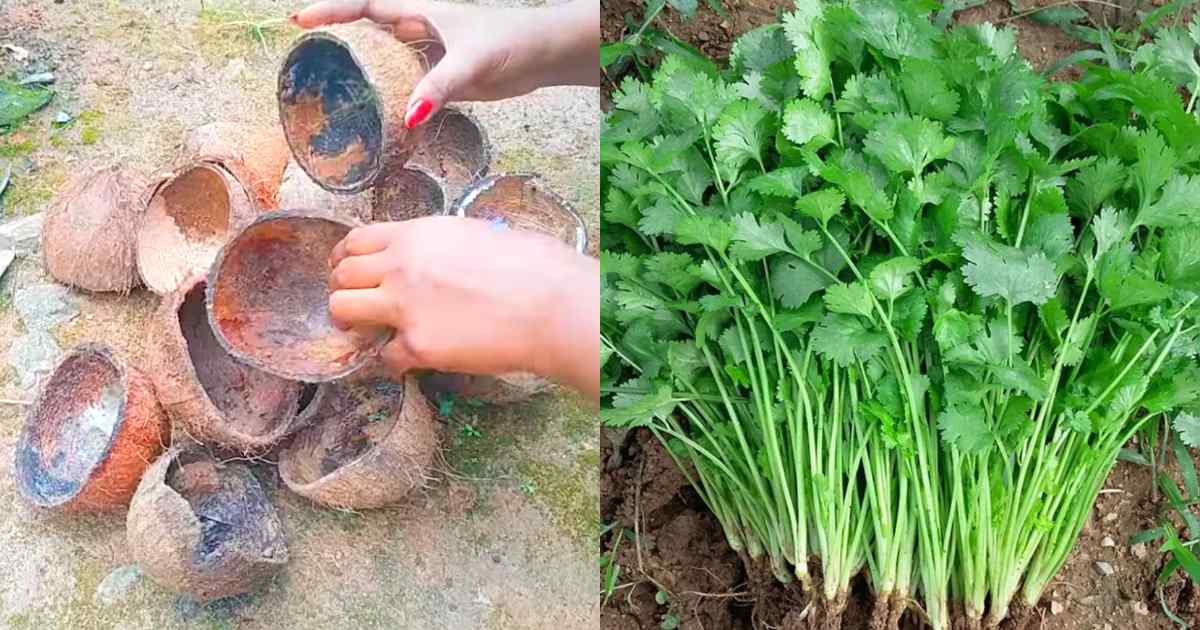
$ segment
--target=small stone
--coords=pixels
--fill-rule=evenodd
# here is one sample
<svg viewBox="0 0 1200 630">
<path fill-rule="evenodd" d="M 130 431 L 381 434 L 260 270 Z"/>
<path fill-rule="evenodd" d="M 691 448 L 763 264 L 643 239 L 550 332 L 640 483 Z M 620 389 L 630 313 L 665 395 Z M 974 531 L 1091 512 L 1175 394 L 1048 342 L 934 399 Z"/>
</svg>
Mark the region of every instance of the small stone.
<svg viewBox="0 0 1200 630">
<path fill-rule="evenodd" d="M 1109 562 L 1103 561 L 1097 561 L 1095 565 L 1097 572 L 1102 576 L 1110 576 L 1115 573 L 1115 569 Z"/>
<path fill-rule="evenodd" d="M 0 246 L 0 277 L 1 279 L 8 268 L 15 258 L 15 251 L 10 249 L 5 249 Z"/>
<path fill-rule="evenodd" d="M 1050 611 L 1052 615 L 1057 615 L 1062 613 L 1065 608 L 1064 604 L 1061 602 L 1056 600 L 1052 600 L 1050 604 Z"/>
<path fill-rule="evenodd" d="M 8 363 L 15 369 L 21 389 L 32 390 L 42 377 L 50 373 L 57 363 L 62 351 L 53 335 L 43 330 L 32 330 L 13 340 L 7 355 Z"/>
<path fill-rule="evenodd" d="M 143 64 L 142 69 L 146 71 L 152 70 L 153 66 L 152 62 L 148 61 L 147 61 Z"/>
<path fill-rule="evenodd" d="M 1131 546 L 1130 549 L 1132 555 L 1139 559 L 1144 559 L 1147 555 L 1147 551 L 1145 543 L 1138 543 Z"/>
<path fill-rule="evenodd" d="M 1114 522 L 1119 516 L 1114 512 L 1110 512 L 1103 517 L 1103 522 L 1108 523 Z"/>
<path fill-rule="evenodd" d="M 40 213 L 0 224 L 0 248 L 14 249 L 18 256 L 25 256 L 37 251 L 43 222 L 43 215 Z"/>
<path fill-rule="evenodd" d="M 13 302 L 22 321 L 28 330 L 47 330 L 73 319 L 78 315 L 78 309 L 70 295 L 70 290 L 64 286 L 56 284 L 44 284 L 25 287 L 15 292 Z"/>
<path fill-rule="evenodd" d="M 1131 603 L 1131 606 L 1135 614 L 1140 615 L 1149 615 L 1149 610 L 1147 604 L 1143 601 L 1138 600 Z"/>
<path fill-rule="evenodd" d="M 135 565 L 128 565 L 114 570 L 107 575 L 97 588 L 94 597 L 94 602 L 101 606 L 108 606 L 124 598 L 136 585 L 142 577 L 142 571 Z"/>
<path fill-rule="evenodd" d="M 174 607 L 176 615 L 179 619 L 186 622 L 194 620 L 203 612 L 203 608 L 197 600 L 190 596 L 185 594 L 181 594 L 175 600 Z"/>
<path fill-rule="evenodd" d="M 1105 536 L 1101 542 L 1101 547 L 1114 547 L 1116 544 L 1114 540 L 1109 536 Z"/>
</svg>

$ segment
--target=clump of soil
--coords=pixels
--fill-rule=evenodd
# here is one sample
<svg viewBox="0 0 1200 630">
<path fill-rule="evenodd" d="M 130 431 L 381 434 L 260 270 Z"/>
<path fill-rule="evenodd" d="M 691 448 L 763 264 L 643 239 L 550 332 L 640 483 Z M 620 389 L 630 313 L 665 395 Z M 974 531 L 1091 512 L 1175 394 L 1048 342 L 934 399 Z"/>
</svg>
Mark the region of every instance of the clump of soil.
<svg viewBox="0 0 1200 630">
<path fill-rule="evenodd" d="M 497 175 L 481 180 L 470 188 L 458 204 L 457 213 L 461 216 L 486 220 L 498 229 L 511 229 L 538 232 L 560 240 L 582 252 L 587 248 L 585 227 L 581 219 L 567 203 L 552 191 L 535 175 Z"/>
<path fill-rule="evenodd" d="M 260 484 L 248 468 L 239 464 L 222 464 L 200 449 L 172 449 L 148 470 L 133 500 L 127 519 L 127 542 L 140 566 L 158 583 L 202 600 L 233 596 L 249 591 L 279 571 L 288 559 L 286 540 L 276 511 Z"/>
<path fill-rule="evenodd" d="M 237 235 L 222 251 L 213 269 L 208 290 L 209 320 L 221 345 L 236 357 L 257 368 L 290 379 L 317 382 L 343 377 L 366 363 L 390 337 L 390 331 L 378 329 L 343 331 L 333 325 L 329 311 L 329 254 L 354 225 L 348 221 L 314 212 L 277 212 L 262 216 Z"/>
<path fill-rule="evenodd" d="M 444 214 L 446 194 L 439 180 L 421 170 L 412 168 L 403 168 L 387 173 L 375 186 L 375 203 L 372 217 L 376 221 L 400 221 L 427 216 Z"/>
</svg>

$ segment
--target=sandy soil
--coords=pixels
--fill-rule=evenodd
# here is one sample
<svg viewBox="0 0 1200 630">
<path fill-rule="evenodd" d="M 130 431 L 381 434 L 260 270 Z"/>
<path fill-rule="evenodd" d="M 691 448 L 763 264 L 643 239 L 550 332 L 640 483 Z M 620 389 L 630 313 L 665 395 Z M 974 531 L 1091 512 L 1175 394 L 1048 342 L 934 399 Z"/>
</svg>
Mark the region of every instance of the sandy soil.
<svg viewBox="0 0 1200 630">
<path fill-rule="evenodd" d="M 581 628 L 594 626 L 599 614 L 595 594 L 598 448 L 594 415 L 569 395 L 557 394 L 509 408 L 461 408 L 444 423 L 445 462 L 439 480 L 402 506 L 360 514 L 323 510 L 287 492 L 269 464 L 255 467 L 281 513 L 292 560 L 276 581 L 251 596 L 198 607 L 142 577 L 121 599 L 106 605 L 95 601 L 96 588 L 110 572 L 131 562 L 124 538 L 124 515 L 70 517 L 37 513 L 20 499 L 13 484 L 11 455 L 23 417 L 23 406 L 0 402 L 0 628 Z M 57 76 L 55 101 L 16 131 L 0 139 L 0 163 L 13 163 L 13 183 L 5 194 L 0 219 L 40 211 L 68 174 L 90 166 L 122 162 L 153 174 L 169 170 L 184 130 L 217 120 L 274 123 L 276 70 L 294 31 L 284 26 L 287 13 L 303 3 L 266 0 L 173 0 L 149 3 L 126 0 L 0 0 L 0 43 L 24 47 L 31 55 L 23 62 L 0 50 L 0 77 L 51 71 Z M 471 105 L 497 147 L 493 171 L 538 171 L 585 216 L 594 235 L 598 232 L 598 98 L 596 90 L 557 88 L 503 103 Z M 158 298 L 140 289 L 128 297 L 74 294 L 82 314 L 54 331 L 63 347 L 86 340 L 106 341 L 137 362 L 146 356 L 145 323 Z M 37 259 L 19 260 L 0 283 L 0 357 L 6 356 L 12 339 L 23 331 L 10 302 L 15 288 L 46 281 Z M 0 363 L 0 400 L 30 400 L 35 392 L 19 389 L 8 366 Z M 59 130 L 50 124 L 57 111 L 70 112 L 76 122 Z"/>
</svg>

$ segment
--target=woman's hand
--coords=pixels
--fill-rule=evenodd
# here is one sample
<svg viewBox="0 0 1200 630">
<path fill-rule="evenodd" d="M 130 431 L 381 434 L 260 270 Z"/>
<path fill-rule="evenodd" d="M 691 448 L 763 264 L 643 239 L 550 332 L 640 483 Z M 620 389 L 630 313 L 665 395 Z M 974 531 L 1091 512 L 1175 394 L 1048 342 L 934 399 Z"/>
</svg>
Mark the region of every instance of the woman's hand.
<svg viewBox="0 0 1200 630">
<path fill-rule="evenodd" d="M 504 9 L 422 0 L 322 0 L 291 16 L 293 21 L 303 28 L 368 19 L 389 26 L 398 39 L 414 44 L 425 42 L 440 44 L 440 49 L 425 51 L 435 65 L 416 87 L 406 109 L 405 125 L 410 128 L 424 123 L 430 115 L 448 103 L 461 100 L 498 100 L 526 94 L 540 87 L 556 85 L 598 85 L 600 32 L 598 0 L 578 0 L 550 7 Z"/>
<path fill-rule="evenodd" d="M 419 367 L 480 375 L 527 371 L 558 380 L 597 401 L 599 386 L 599 272 L 597 260 L 579 254 L 560 242 L 540 234 L 498 229 L 486 221 L 453 217 L 428 217 L 404 222 L 375 224 L 353 230 L 331 253 L 330 310 L 335 324 L 343 328 L 382 324 L 396 329 L 395 337 L 383 350 L 383 360 L 395 374 Z"/>
</svg>

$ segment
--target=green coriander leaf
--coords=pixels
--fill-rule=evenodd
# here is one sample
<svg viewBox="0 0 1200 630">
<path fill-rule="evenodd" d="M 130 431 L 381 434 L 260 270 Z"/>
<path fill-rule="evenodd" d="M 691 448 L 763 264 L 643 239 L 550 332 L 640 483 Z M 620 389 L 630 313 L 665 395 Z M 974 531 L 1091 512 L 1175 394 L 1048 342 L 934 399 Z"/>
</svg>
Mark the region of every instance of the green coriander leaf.
<svg viewBox="0 0 1200 630">
<path fill-rule="evenodd" d="M 935 316 L 933 329 L 934 337 L 942 351 L 946 352 L 952 349 L 966 346 L 982 329 L 982 322 L 978 315 L 964 312 L 954 308 L 950 308 L 944 312 Z"/>
<path fill-rule="evenodd" d="M 832 217 L 839 213 L 845 201 L 845 197 L 839 192 L 831 188 L 827 188 L 802 196 L 796 203 L 796 209 L 803 214 L 817 221 L 822 225 L 826 225 Z"/>
<path fill-rule="evenodd" d="M 621 225 L 637 230 L 640 215 L 630 196 L 619 188 L 611 187 L 605 201 L 603 218 L 607 223 Z"/>
<path fill-rule="evenodd" d="M 864 151 L 879 160 L 892 172 L 919 175 L 927 165 L 936 160 L 946 158 L 953 148 L 954 139 L 943 134 L 940 124 L 924 118 L 914 118 L 900 113 L 882 118 L 876 127 L 869 132 L 864 142 Z"/>
<path fill-rule="evenodd" d="M 804 167 L 784 167 L 773 170 L 749 180 L 748 185 L 751 190 L 761 195 L 780 197 L 800 197 L 803 193 L 804 182 L 809 170 Z"/>
<path fill-rule="evenodd" d="M 673 376 L 685 385 L 694 383 L 696 374 L 707 370 L 708 365 L 698 346 L 694 343 L 682 342 L 672 342 L 668 344 L 667 363 Z"/>
<path fill-rule="evenodd" d="M 1197 201 L 1200 197 L 1200 176 L 1173 175 L 1167 182 L 1158 200 L 1138 214 L 1137 224 L 1155 227 L 1174 228 L 1200 224 L 1200 209 L 1197 205 Z"/>
<path fill-rule="evenodd" d="M 848 284 L 835 284 L 827 288 L 824 295 L 824 300 L 827 308 L 832 312 L 871 317 L 873 310 L 871 297 L 868 288 L 859 282 Z"/>
<path fill-rule="evenodd" d="M 843 367 L 848 367 L 856 361 L 865 361 L 873 356 L 886 346 L 887 340 L 883 333 L 868 329 L 861 319 L 848 315 L 831 313 L 824 318 L 811 334 L 810 341 L 814 350 L 819 354 Z"/>
<path fill-rule="evenodd" d="M 749 262 L 756 261 L 776 253 L 790 251 L 785 236 L 783 226 L 776 223 L 764 223 L 760 225 L 755 216 L 749 213 L 744 213 L 734 217 L 733 224 L 735 229 L 734 236 L 735 242 L 730 252 L 738 259 Z"/>
<path fill-rule="evenodd" d="M 647 280 L 663 284 L 673 289 L 682 295 L 686 295 L 698 286 L 702 280 L 699 274 L 699 267 L 691 256 L 685 253 L 663 252 L 654 255 L 646 259 L 645 265 L 646 269 L 645 276 Z"/>
<path fill-rule="evenodd" d="M 1093 421 L 1089 414 L 1081 409 L 1076 409 L 1064 413 L 1063 420 L 1073 431 L 1085 436 L 1091 434 L 1093 430 Z"/>
<path fill-rule="evenodd" d="M 1170 289 L 1144 272 L 1133 267 L 1133 257 L 1132 244 L 1126 243 L 1114 247 L 1102 256 L 1099 266 L 1098 287 L 1100 294 L 1108 300 L 1113 310 L 1119 310 L 1163 301 L 1169 297 Z"/>
<path fill-rule="evenodd" d="M 1090 335 L 1095 324 L 1095 314 L 1093 313 L 1078 320 L 1074 329 L 1070 331 L 1060 352 L 1065 366 L 1074 366 L 1081 362 L 1085 354 L 1084 345 Z"/>
<path fill-rule="evenodd" d="M 1013 366 L 993 365 L 989 366 L 989 370 L 998 383 L 1006 387 L 1018 390 L 1024 393 L 1034 400 L 1044 400 L 1048 394 L 1048 389 L 1043 379 L 1022 359 L 1018 357 L 1013 357 Z"/>
<path fill-rule="evenodd" d="M 641 263 L 640 259 L 632 255 L 625 253 L 619 253 L 607 251 L 602 251 L 600 256 L 601 268 L 601 273 L 606 274 L 610 273 L 622 278 L 636 278 L 639 274 Z"/>
<path fill-rule="evenodd" d="M 677 223 L 674 233 L 676 239 L 679 243 L 687 245 L 704 245 L 722 253 L 729 245 L 733 238 L 735 230 L 732 225 L 714 217 L 696 215 L 682 217 Z"/>
<path fill-rule="evenodd" d="M 791 248 L 792 253 L 803 258 L 808 258 L 822 247 L 822 237 L 816 232 L 804 229 L 799 223 L 784 215 L 779 215 L 777 218 L 783 227 Z"/>
<path fill-rule="evenodd" d="M 967 238 L 963 246 L 963 254 L 969 263 L 963 268 L 964 279 L 981 297 L 1001 297 L 1012 305 L 1028 302 L 1040 305 L 1054 296 L 1058 278 L 1053 263 L 1040 252 L 1029 254 L 1015 248 L 988 240 L 984 237 L 978 235 Z"/>
<path fill-rule="evenodd" d="M 1086 217 L 1097 211 L 1106 200 L 1124 185 L 1128 170 L 1120 160 L 1114 157 L 1100 159 L 1080 169 L 1067 184 L 1067 199 L 1072 209 L 1076 210 L 1078 215 Z"/>
<path fill-rule="evenodd" d="M 911 112 L 934 120 L 945 121 L 951 118 L 957 111 L 959 103 L 958 94 L 948 86 L 937 64 L 933 61 L 915 58 L 908 58 L 901 63 L 900 85 Z"/>
<path fill-rule="evenodd" d="M 1025 234 L 1025 240 L 1022 247 L 1028 253 L 1040 252 L 1052 262 L 1057 263 L 1069 254 L 1074 243 L 1074 234 L 1069 215 L 1065 212 L 1057 212 L 1048 214 L 1042 214 L 1030 222 L 1029 228 Z"/>
<path fill-rule="evenodd" d="M 713 135 L 716 142 L 716 152 L 724 166 L 734 172 L 738 171 L 749 161 L 760 165 L 763 160 L 763 150 L 769 140 L 771 113 L 756 102 L 740 99 L 732 103 L 722 112 L 714 129 Z"/>
<path fill-rule="evenodd" d="M 1173 420 L 1173 426 L 1183 443 L 1192 448 L 1200 448 L 1200 416 L 1195 415 L 1188 413 L 1181 413 Z"/>
<path fill-rule="evenodd" d="M 911 287 L 909 276 L 920 271 L 920 261 L 910 257 L 896 257 L 888 260 L 876 266 L 869 274 L 869 282 L 874 293 L 883 300 L 895 300 L 908 291 Z"/>
<path fill-rule="evenodd" d="M 770 24 L 746 32 L 735 41 L 732 47 L 730 57 L 730 65 L 739 74 L 744 74 L 749 71 L 761 72 L 781 61 L 791 59 L 795 53 L 781 25 L 777 24 Z"/>
<path fill-rule="evenodd" d="M 706 312 L 715 312 L 726 309 L 733 308 L 743 308 L 743 302 L 740 297 L 731 296 L 723 294 L 712 294 L 703 296 L 698 300 L 702 310 Z"/>
<path fill-rule="evenodd" d="M 938 418 L 938 426 L 943 440 L 965 454 L 977 454 L 986 451 L 992 444 L 995 438 L 984 416 L 981 408 L 958 406 L 952 406 L 942 411 Z"/>
<path fill-rule="evenodd" d="M 1123 213 L 1117 211 L 1110 207 L 1106 207 L 1093 219 L 1092 230 L 1096 240 L 1096 246 L 1095 259 L 1099 259 L 1102 255 L 1110 250 L 1113 246 L 1122 241 L 1128 228 L 1128 223 Z"/>
<path fill-rule="evenodd" d="M 720 335 L 719 344 L 724 354 L 727 363 L 738 364 L 743 364 L 747 362 L 747 355 L 746 348 L 743 344 L 743 339 L 736 326 L 731 325 Z"/>
<path fill-rule="evenodd" d="M 893 216 L 892 204 L 884 192 L 878 188 L 869 174 L 862 170 L 856 169 L 846 169 L 829 161 L 821 167 L 820 173 L 823 178 L 836 185 L 841 189 L 852 204 L 861 209 L 870 217 L 876 221 L 883 222 L 890 220 Z"/>
<path fill-rule="evenodd" d="M 656 236 L 673 233 L 681 219 L 685 218 L 685 213 L 667 199 L 661 198 L 652 206 L 644 210 L 641 219 L 638 223 L 638 228 L 643 235 L 650 236 Z"/>
<path fill-rule="evenodd" d="M 895 302 L 893 311 L 892 324 L 902 338 L 909 341 L 916 342 L 924 325 L 925 319 L 929 309 L 925 293 L 920 287 L 905 294 Z"/>
<path fill-rule="evenodd" d="M 835 135 L 835 124 L 832 116 L 823 109 L 819 103 L 809 99 L 801 99 L 790 102 L 784 110 L 782 132 L 787 139 L 799 145 L 816 149 L 831 143 Z"/>
<path fill-rule="evenodd" d="M 1153 130 L 1148 130 L 1137 134 L 1135 143 L 1137 159 L 1132 168 L 1133 179 L 1138 185 L 1142 200 L 1144 206 L 1151 195 L 1167 182 L 1173 172 L 1177 158 L 1174 153 L 1159 134 Z"/>
<path fill-rule="evenodd" d="M 817 270 L 813 265 L 799 258 L 788 256 L 780 256 L 773 260 L 770 267 L 772 292 L 785 308 L 799 308 L 807 302 L 812 295 L 830 285 L 833 281 L 823 273 Z"/>
<path fill-rule="evenodd" d="M 933 42 L 938 38 L 938 31 L 933 25 L 928 12 L 918 9 L 916 4 L 886 0 L 860 0 L 850 6 L 858 15 L 862 30 L 858 33 L 869 45 L 888 57 L 899 60 L 910 58 L 931 58 L 935 52 Z"/>
<path fill-rule="evenodd" d="M 621 427 L 634 427 L 651 425 L 655 419 L 667 419 L 673 413 L 678 401 L 674 399 L 673 394 L 669 385 L 663 384 L 651 393 L 645 395 L 632 397 L 626 396 L 615 398 L 611 409 L 602 409 L 600 413 L 602 422 L 608 426 Z"/>
<path fill-rule="evenodd" d="M 1152 70 L 1176 85 L 1192 87 L 1200 78 L 1200 67 L 1196 60 L 1196 42 L 1186 33 L 1181 30 L 1170 28 L 1162 28 L 1155 33 L 1154 42 L 1141 45 L 1134 55 L 1132 60 L 1135 66 L 1149 66 Z"/>
<path fill-rule="evenodd" d="M 992 54 L 1000 61 L 1005 61 L 1017 54 L 1017 39 L 1015 30 L 1011 28 L 997 28 L 992 24 L 987 22 L 972 27 L 979 41 L 989 48 Z"/>
<path fill-rule="evenodd" d="M 1164 281 L 1172 287 L 1200 294 L 1200 227 L 1190 226 L 1183 228 L 1164 231 L 1162 243 L 1162 265 Z"/>
<path fill-rule="evenodd" d="M 797 0 L 795 11 L 783 15 L 782 23 L 785 34 L 795 51 L 795 67 L 802 80 L 801 87 L 807 97 L 814 99 L 820 99 L 830 92 L 832 84 L 828 54 L 820 44 L 821 39 L 818 35 L 822 10 L 822 6 L 820 0 Z"/>
</svg>

